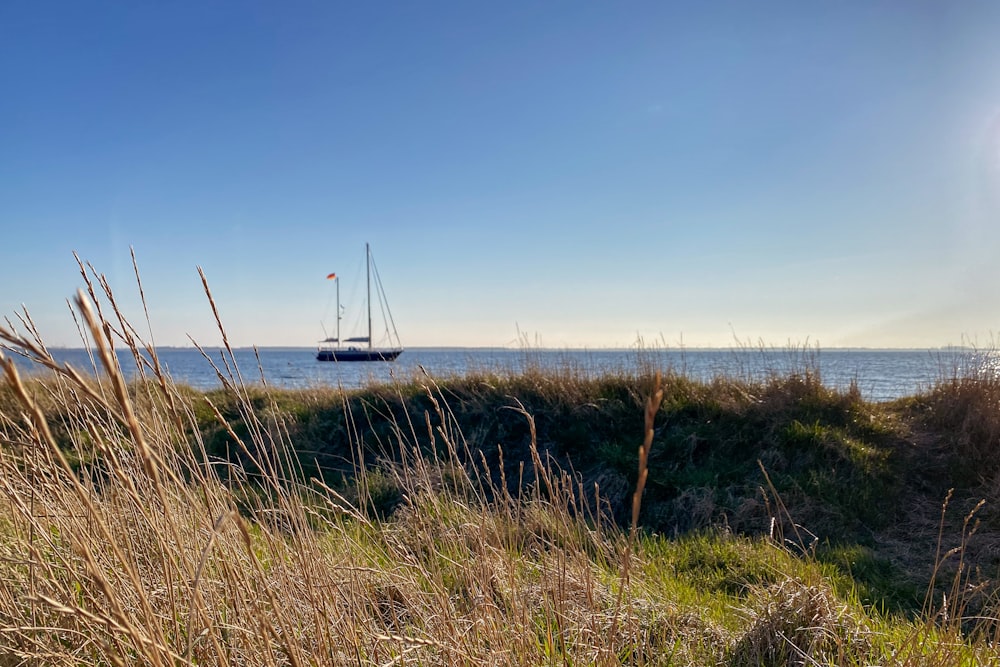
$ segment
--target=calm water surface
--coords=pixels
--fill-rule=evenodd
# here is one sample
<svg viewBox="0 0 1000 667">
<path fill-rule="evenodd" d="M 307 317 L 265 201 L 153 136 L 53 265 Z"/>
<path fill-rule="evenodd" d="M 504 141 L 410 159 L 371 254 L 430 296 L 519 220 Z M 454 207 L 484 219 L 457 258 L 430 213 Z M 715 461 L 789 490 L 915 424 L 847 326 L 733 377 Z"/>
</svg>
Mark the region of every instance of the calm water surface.
<svg viewBox="0 0 1000 667">
<path fill-rule="evenodd" d="M 195 349 L 167 348 L 158 350 L 158 357 L 173 380 L 202 390 L 222 386 L 213 364 L 227 377 L 239 373 L 248 384 L 264 381 L 269 385 L 286 388 L 329 386 L 356 388 L 371 383 L 405 381 L 425 371 L 433 377 L 449 377 L 475 371 L 518 372 L 533 368 L 567 370 L 590 375 L 639 372 L 650 369 L 672 370 L 702 380 L 721 375 L 749 379 L 817 368 L 825 385 L 843 389 L 856 381 L 866 399 L 881 401 L 911 395 L 943 378 L 973 367 L 995 369 L 995 356 L 962 351 L 914 350 L 804 350 L 800 349 L 664 350 L 558 350 L 479 348 L 408 348 L 395 362 L 355 363 L 317 362 L 313 348 L 236 349 L 234 360 L 217 348 L 206 350 L 212 363 Z M 57 359 L 81 369 L 91 368 L 91 358 L 85 350 L 52 350 Z M 134 377 L 136 364 L 129 354 L 119 354 L 122 366 L 130 377 Z M 30 372 L 31 364 L 22 359 L 17 365 Z"/>
</svg>

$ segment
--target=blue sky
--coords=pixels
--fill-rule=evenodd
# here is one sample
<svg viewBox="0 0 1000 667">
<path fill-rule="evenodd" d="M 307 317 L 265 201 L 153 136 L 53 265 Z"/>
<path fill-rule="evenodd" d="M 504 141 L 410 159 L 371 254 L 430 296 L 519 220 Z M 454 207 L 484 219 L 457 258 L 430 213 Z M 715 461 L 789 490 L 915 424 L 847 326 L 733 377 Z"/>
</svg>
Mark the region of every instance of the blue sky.
<svg viewBox="0 0 1000 667">
<path fill-rule="evenodd" d="M 233 344 L 313 346 L 330 311 L 330 271 L 341 273 L 345 302 L 356 305 L 365 241 L 371 243 L 404 346 L 507 346 L 519 336 L 548 347 L 630 346 L 641 339 L 666 345 L 729 346 L 737 339 L 773 344 L 817 342 L 822 346 L 925 347 L 992 340 L 1000 313 L 1000 4 L 983 2 L 612 2 L 396 3 L 318 2 L 42 2 L 0 3 L 0 314 L 11 316 L 25 304 L 49 345 L 80 344 L 65 302 L 82 283 L 72 252 L 105 273 L 129 317 L 143 323 L 128 248 L 135 248 L 157 344 L 219 343 L 196 267 L 206 272 Z"/>
</svg>

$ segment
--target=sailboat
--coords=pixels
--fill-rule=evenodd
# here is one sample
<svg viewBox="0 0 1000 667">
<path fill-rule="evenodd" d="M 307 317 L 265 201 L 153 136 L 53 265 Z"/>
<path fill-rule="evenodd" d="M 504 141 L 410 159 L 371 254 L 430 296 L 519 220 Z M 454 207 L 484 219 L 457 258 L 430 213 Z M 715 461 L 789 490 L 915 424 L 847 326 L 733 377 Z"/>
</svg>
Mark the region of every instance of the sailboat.
<svg viewBox="0 0 1000 667">
<path fill-rule="evenodd" d="M 342 316 L 340 301 L 339 276 L 332 273 L 326 276 L 336 282 L 336 331 L 334 336 L 325 338 L 319 344 L 316 359 L 322 361 L 392 361 L 397 358 L 403 351 L 384 293 L 379 275 L 374 264 L 369 244 L 365 244 L 366 261 L 366 275 L 367 335 L 349 337 L 341 340 L 340 323 Z M 371 300 L 373 277 L 377 294 L 386 320 L 386 331 L 390 343 L 388 347 L 374 347 L 372 336 L 372 315 Z M 346 347 L 341 343 L 347 343 Z"/>
</svg>

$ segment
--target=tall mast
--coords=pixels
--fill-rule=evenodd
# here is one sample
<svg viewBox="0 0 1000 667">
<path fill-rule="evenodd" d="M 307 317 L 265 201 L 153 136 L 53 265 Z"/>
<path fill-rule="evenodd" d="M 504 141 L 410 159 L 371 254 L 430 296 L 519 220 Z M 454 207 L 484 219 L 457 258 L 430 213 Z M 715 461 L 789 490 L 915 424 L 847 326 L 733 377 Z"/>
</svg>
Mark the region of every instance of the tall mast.
<svg viewBox="0 0 1000 667">
<path fill-rule="evenodd" d="M 340 347 L 340 329 L 341 313 L 339 293 L 339 276 L 335 276 L 336 292 L 336 336 L 337 346 Z"/>
<path fill-rule="evenodd" d="M 366 241 L 366 275 L 367 279 L 366 286 L 367 291 L 368 341 L 368 346 L 370 350 L 372 347 L 372 330 L 371 307 L 371 292 L 370 285 L 371 281 L 370 260 L 370 250 L 369 245 Z"/>
</svg>

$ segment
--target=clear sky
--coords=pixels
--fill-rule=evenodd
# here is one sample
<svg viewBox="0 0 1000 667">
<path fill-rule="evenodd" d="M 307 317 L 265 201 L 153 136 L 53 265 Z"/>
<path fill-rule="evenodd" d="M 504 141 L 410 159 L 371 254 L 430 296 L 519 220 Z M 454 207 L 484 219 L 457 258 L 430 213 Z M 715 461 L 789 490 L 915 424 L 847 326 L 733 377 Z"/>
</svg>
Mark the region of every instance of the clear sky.
<svg viewBox="0 0 1000 667">
<path fill-rule="evenodd" d="M 773 344 L 817 342 L 822 346 L 925 347 L 991 340 L 1000 323 L 1000 2 L 637 2 L 35 1 L 7 0 L 0 9 L 0 312 L 11 317 L 25 304 L 49 345 L 79 345 L 66 301 L 82 283 L 71 252 L 103 271 L 135 324 L 143 323 L 128 250 L 137 254 L 157 345 L 220 342 L 195 267 L 204 267 L 233 344 L 310 346 L 322 336 L 321 318 L 331 316 L 329 271 L 339 272 L 345 300 L 362 275 L 364 242 L 370 241 L 403 343 L 409 346 L 496 346 L 526 339 L 548 347 L 629 346 L 637 342 L 729 347 L 736 338 Z"/>
</svg>

